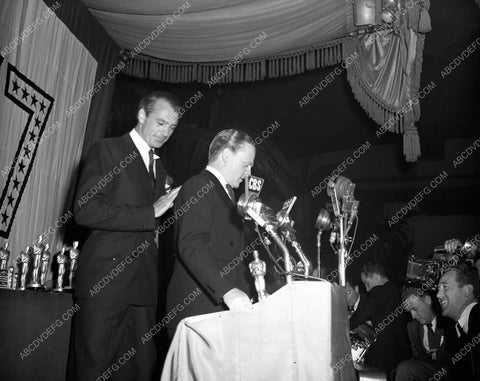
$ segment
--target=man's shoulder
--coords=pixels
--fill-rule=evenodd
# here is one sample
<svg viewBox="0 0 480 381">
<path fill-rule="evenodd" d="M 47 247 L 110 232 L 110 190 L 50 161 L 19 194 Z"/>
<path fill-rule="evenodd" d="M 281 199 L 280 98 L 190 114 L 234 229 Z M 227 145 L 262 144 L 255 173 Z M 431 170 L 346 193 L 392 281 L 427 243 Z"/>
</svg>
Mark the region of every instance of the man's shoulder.
<svg viewBox="0 0 480 381">
<path fill-rule="evenodd" d="M 202 171 L 195 175 L 194 175 L 187 179 L 183 185 L 182 189 L 189 189 L 201 187 L 206 186 L 210 187 L 210 188 L 215 186 L 218 182 L 214 175 L 206 170 L 202 170 Z"/>
<path fill-rule="evenodd" d="M 90 148 L 89 152 L 102 151 L 117 150 L 120 148 L 124 147 L 127 142 L 129 137 L 127 133 L 126 135 L 115 137 L 101 139 L 93 143 L 91 147 Z"/>
<path fill-rule="evenodd" d="M 410 332 L 414 332 L 420 327 L 420 323 L 416 320 L 411 320 L 411 321 L 407 323 L 407 330 Z"/>
<path fill-rule="evenodd" d="M 480 331 L 480 303 L 476 303 L 478 304 L 474 305 L 470 312 L 469 319 L 469 332 L 470 330 L 470 326 L 474 327 L 475 334 L 479 333 Z"/>
</svg>

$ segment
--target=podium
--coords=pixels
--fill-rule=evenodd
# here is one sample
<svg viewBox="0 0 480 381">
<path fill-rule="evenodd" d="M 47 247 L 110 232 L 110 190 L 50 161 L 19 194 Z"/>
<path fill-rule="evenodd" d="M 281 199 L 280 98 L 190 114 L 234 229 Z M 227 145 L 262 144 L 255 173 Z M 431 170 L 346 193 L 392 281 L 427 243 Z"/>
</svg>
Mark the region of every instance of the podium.
<svg viewBox="0 0 480 381">
<path fill-rule="evenodd" d="M 243 311 L 227 311 L 186 318 L 179 323 L 167 356 L 160 381 L 186 380 L 233 381 L 309 381 L 350 381 L 357 380 L 352 361 L 348 330 L 347 306 L 343 289 L 326 282 L 314 282 L 301 281 L 288 284 L 265 300 L 254 305 L 253 310 Z"/>
</svg>

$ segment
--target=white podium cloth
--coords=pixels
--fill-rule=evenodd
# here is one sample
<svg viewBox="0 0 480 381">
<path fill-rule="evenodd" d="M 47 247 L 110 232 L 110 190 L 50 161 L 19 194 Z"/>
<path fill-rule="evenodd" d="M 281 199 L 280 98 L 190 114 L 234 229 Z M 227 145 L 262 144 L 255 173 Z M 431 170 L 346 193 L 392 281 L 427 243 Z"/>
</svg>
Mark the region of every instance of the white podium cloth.
<svg viewBox="0 0 480 381">
<path fill-rule="evenodd" d="M 251 381 L 332 380 L 339 381 L 356 379 L 351 358 L 351 349 L 348 335 L 347 312 L 344 290 L 327 282 L 295 282 L 290 285 L 286 285 L 266 300 L 256 304 L 252 310 L 238 312 L 228 311 L 191 317 L 181 321 L 175 334 L 164 365 L 161 381 L 187 380 L 230 381 Z"/>
</svg>

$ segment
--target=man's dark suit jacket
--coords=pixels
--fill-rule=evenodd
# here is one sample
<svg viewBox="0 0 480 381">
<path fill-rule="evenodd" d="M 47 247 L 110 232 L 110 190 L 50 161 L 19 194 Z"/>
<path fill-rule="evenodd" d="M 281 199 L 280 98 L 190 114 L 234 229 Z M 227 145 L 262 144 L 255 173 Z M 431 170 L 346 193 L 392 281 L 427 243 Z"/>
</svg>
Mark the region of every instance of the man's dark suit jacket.
<svg viewBox="0 0 480 381">
<path fill-rule="evenodd" d="M 413 320 L 408 323 L 407 328 L 411 346 L 413 358 L 422 360 L 427 359 L 431 359 L 431 355 L 428 355 L 425 348 L 423 344 L 424 330 L 424 326 L 416 320 Z M 436 353 L 436 358 L 438 361 L 442 361 L 446 358 L 445 327 L 447 325 L 451 327 L 454 322 L 450 319 L 443 318 L 442 316 L 437 316 L 437 326 L 435 332 L 435 336 L 438 337 L 444 336 L 443 342 L 437 350 Z"/>
<path fill-rule="evenodd" d="M 233 288 L 238 288 L 249 294 L 250 290 L 249 285 L 250 277 L 243 262 L 244 258 L 247 262 L 252 256 L 243 251 L 243 224 L 235 206 L 218 180 L 212 173 L 203 169 L 199 174 L 189 179 L 183 186 L 175 202 L 175 214 L 179 217 L 175 228 L 176 244 L 176 258 L 174 270 L 167 294 L 167 311 L 175 311 L 173 320 L 167 322 L 169 328 L 173 329 L 181 319 L 191 316 L 226 310 L 222 297 L 227 292 Z M 194 296 L 199 291 L 199 295 Z"/>
<path fill-rule="evenodd" d="M 476 381 L 480 381 L 480 304 L 476 304 L 471 311 L 468 320 L 468 332 L 465 338 L 458 338 L 454 325 L 446 331 L 446 338 L 447 350 L 451 356 L 449 361 L 445 366 L 449 372 L 449 376 L 448 380 Z"/>
<path fill-rule="evenodd" d="M 355 329 L 361 324 L 370 320 L 374 328 L 378 335 L 377 340 L 370 348 L 366 356 L 366 361 L 373 366 L 385 371 L 388 374 L 402 361 L 409 358 L 411 354 L 408 339 L 405 319 L 400 308 L 400 292 L 397 286 L 393 282 L 389 281 L 384 284 L 385 285 L 373 287 L 370 291 L 364 303 L 361 304 L 350 318 L 350 329 Z"/>
<path fill-rule="evenodd" d="M 157 305 L 157 274 L 158 250 L 154 240 L 155 221 L 153 204 L 155 200 L 165 192 L 166 173 L 160 161 L 156 159 L 156 189 L 154 193 L 148 171 L 140 154 L 130 136 L 127 134 L 121 137 L 102 140 L 94 144 L 87 155 L 82 172 L 75 201 L 75 218 L 77 223 L 93 229 L 80 252 L 75 293 L 77 297 L 102 299 L 135 305 Z M 95 294 L 94 285 L 103 287 Z"/>
</svg>

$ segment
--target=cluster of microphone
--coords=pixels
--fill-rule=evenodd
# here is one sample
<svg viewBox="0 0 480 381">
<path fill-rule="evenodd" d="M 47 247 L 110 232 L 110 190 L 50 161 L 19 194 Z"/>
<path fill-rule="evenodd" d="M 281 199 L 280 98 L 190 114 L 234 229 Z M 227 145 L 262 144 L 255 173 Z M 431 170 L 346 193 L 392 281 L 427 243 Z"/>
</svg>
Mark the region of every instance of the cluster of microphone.
<svg viewBox="0 0 480 381">
<path fill-rule="evenodd" d="M 303 277 L 310 278 L 312 267 L 301 246 L 297 239 L 293 220 L 289 214 L 296 200 L 295 196 L 285 202 L 282 208 L 278 213 L 262 202 L 259 196 L 261 188 L 253 190 L 248 188 L 248 183 L 263 184 L 263 179 L 254 178 L 255 182 L 247 179 L 245 192 L 239 199 L 237 205 L 238 212 L 246 219 L 251 219 L 259 226 L 265 229 L 282 251 L 287 283 L 292 282 L 292 275 L 295 267 L 285 242 L 289 243 L 299 258 Z M 327 186 L 327 193 L 331 201 L 326 205 L 326 209 L 321 209 L 314 226 L 318 229 L 317 238 L 317 266 L 318 276 L 320 276 L 320 254 L 321 236 L 324 231 L 331 230 L 330 243 L 338 254 L 339 264 L 340 284 L 345 285 L 345 265 L 348 254 L 347 250 L 354 240 L 349 235 L 350 230 L 358 218 L 358 210 L 359 202 L 354 197 L 355 184 L 346 177 L 340 176 L 335 179 L 330 180 Z"/>
<path fill-rule="evenodd" d="M 308 278 L 311 272 L 311 264 L 304 252 L 296 236 L 293 220 L 289 214 L 297 197 L 293 197 L 285 202 L 283 208 L 277 213 L 271 208 L 262 202 L 256 192 L 247 192 L 240 197 L 237 204 L 237 208 L 240 214 L 245 218 L 250 218 L 258 225 L 264 228 L 283 252 L 284 272 L 286 277 L 287 283 L 291 283 L 294 267 L 288 248 L 284 241 L 287 241 L 294 249 L 299 258 L 302 265 L 302 276 Z"/>
</svg>

